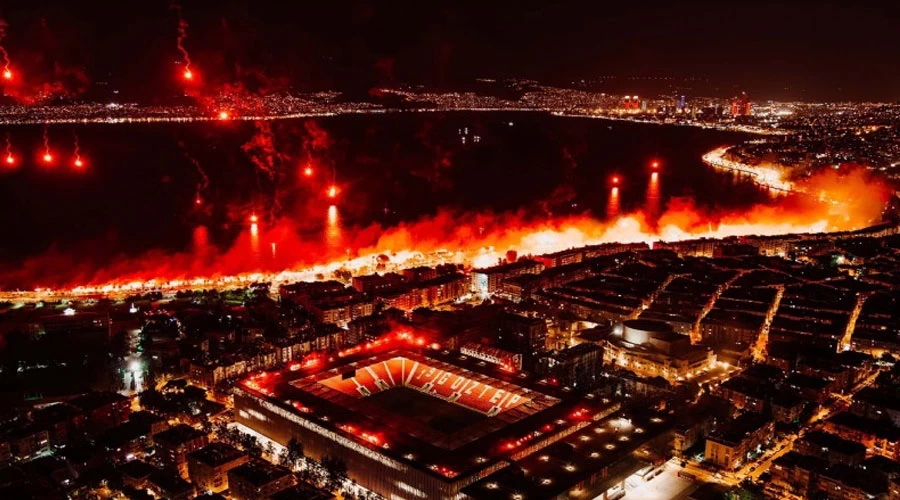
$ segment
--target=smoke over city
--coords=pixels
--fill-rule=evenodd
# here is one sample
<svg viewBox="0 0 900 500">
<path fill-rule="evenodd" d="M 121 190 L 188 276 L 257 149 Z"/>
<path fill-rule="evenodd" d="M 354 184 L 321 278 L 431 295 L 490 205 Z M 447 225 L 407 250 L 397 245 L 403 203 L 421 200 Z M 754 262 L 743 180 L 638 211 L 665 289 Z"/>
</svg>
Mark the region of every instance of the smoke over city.
<svg viewBox="0 0 900 500">
<path fill-rule="evenodd" d="M 25 261 L 18 269 L 5 271 L 0 281 L 4 288 L 64 287 L 78 285 L 98 286 L 152 280 L 159 282 L 200 278 L 214 279 L 261 272 L 260 280 L 283 271 L 317 270 L 324 273 L 345 266 L 351 268 L 370 265 L 373 257 L 382 253 L 396 259 L 441 250 L 457 253 L 461 263 L 476 266 L 494 265 L 511 249 L 520 255 L 539 254 L 596 243 L 672 241 L 703 237 L 766 235 L 858 229 L 877 221 L 890 190 L 861 169 L 845 172 L 827 172 L 811 177 L 805 184 L 831 202 L 805 195 L 783 196 L 740 212 L 719 212 L 700 209 L 687 201 L 675 200 L 653 221 L 642 211 L 623 214 L 614 220 L 602 220 L 588 214 L 557 217 L 538 217 L 526 211 L 467 213 L 447 209 L 415 221 L 388 227 L 377 224 L 355 227 L 342 227 L 338 207 L 327 209 L 320 205 L 316 213 L 311 202 L 301 212 L 285 213 L 265 223 L 235 222 L 245 227 L 229 247 L 215 247 L 205 238 L 196 238 L 191 250 L 173 253 L 151 251 L 137 257 L 122 257 L 105 266 L 72 258 L 70 254 L 53 250 Z M 308 227 L 308 218 L 326 219 L 324 234 L 313 237 L 297 228 Z M 266 169 L 274 160 L 264 148 L 248 152 Z M 235 218 L 248 216 L 246 206 L 234 212 Z M 309 149 L 324 138 L 313 135 Z"/>
</svg>

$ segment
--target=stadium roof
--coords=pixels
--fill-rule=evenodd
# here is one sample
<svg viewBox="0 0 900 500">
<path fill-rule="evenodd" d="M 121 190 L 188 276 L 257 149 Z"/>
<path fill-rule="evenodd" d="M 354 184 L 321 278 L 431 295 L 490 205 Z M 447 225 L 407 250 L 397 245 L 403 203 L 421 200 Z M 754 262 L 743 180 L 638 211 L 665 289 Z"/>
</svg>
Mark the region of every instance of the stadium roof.
<svg viewBox="0 0 900 500">
<path fill-rule="evenodd" d="M 328 431 L 352 440 L 387 457 L 449 479 L 483 470 L 493 464 L 514 458 L 528 448 L 574 427 L 579 428 L 612 411 L 609 401 L 592 398 L 585 399 L 502 372 L 489 365 L 446 352 L 413 350 L 403 348 L 369 356 L 335 359 L 326 366 L 306 369 L 287 370 L 251 377 L 237 389 L 272 403 Z M 403 415 L 397 405 L 387 407 L 374 403 L 372 395 L 380 395 L 400 386 L 480 414 L 462 427 L 445 431 L 432 427 L 417 415 Z"/>
</svg>

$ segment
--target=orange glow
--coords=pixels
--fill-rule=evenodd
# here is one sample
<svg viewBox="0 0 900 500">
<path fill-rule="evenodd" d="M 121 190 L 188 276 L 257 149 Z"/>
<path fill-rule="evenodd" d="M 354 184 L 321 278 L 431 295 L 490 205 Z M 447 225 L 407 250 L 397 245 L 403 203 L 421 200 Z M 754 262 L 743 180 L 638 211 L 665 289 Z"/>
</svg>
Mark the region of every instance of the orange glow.
<svg viewBox="0 0 900 500">
<path fill-rule="evenodd" d="M 653 172 L 647 187 L 645 198 L 646 200 L 646 212 L 647 216 L 651 221 L 656 220 L 659 214 L 661 198 L 660 193 L 660 186 L 659 177 L 657 172 Z"/>
<path fill-rule="evenodd" d="M 256 214 L 252 214 L 249 218 L 250 222 L 255 224 L 256 223 L 258 222 L 258 217 Z"/>
<path fill-rule="evenodd" d="M 183 77 L 187 80 L 192 80 L 194 76 L 192 71 L 190 69 L 186 69 L 183 74 Z"/>
<path fill-rule="evenodd" d="M 229 119 L 230 116 L 228 112 L 223 110 L 219 112 L 218 116 L 220 120 L 225 120 Z"/>
<path fill-rule="evenodd" d="M 11 80 L 13 76 L 13 74 L 10 69 L 5 69 L 3 73 L 3 78 L 7 80 Z"/>
<path fill-rule="evenodd" d="M 328 193 L 328 197 L 333 198 L 335 198 L 337 194 L 337 190 L 336 186 L 333 185 L 329 188 Z"/>
<path fill-rule="evenodd" d="M 619 182 L 619 177 L 617 176 L 613 176 L 612 179 L 612 183 L 614 184 L 618 184 Z"/>
<path fill-rule="evenodd" d="M 656 217 L 646 210 L 624 211 L 613 217 L 582 215 L 540 218 L 515 212 L 496 214 L 442 210 L 434 215 L 394 226 L 353 226 L 343 221 L 339 208 L 327 208 L 323 240 L 299 239 L 296 228 L 309 222 L 310 214 L 302 214 L 303 219 L 284 218 L 267 221 L 266 227 L 258 227 L 260 242 L 278 244 L 278 259 L 254 259 L 245 238 L 229 248 L 210 248 L 207 259 L 193 251 L 165 254 L 158 252 L 132 258 L 123 258 L 100 270 L 85 265 L 65 267 L 57 263 L 64 257 L 51 253 L 31 258 L 21 269 L 3 276 L 6 281 L 55 288 L 16 296 L 24 301 L 62 295 L 115 295 L 144 290 L 231 287 L 265 281 L 276 283 L 318 279 L 317 275 L 330 276 L 334 270 L 342 268 L 353 274 L 372 274 L 377 255 L 390 255 L 390 266 L 404 267 L 426 262 L 452 262 L 467 265 L 482 261 L 489 265 L 504 258 L 508 249 L 515 249 L 519 255 L 538 255 L 592 244 L 676 241 L 703 237 L 716 238 L 751 235 L 760 236 L 859 229 L 880 220 L 884 202 L 890 198 L 891 189 L 862 168 L 855 170 L 841 168 L 840 172 L 831 169 L 800 182 L 804 191 L 815 195 L 789 195 L 738 210 L 711 210 L 695 206 L 689 201 L 671 199 Z M 608 196 L 614 201 L 613 186 L 609 186 Z M 54 269 L 54 273 L 40 273 L 39 269 Z"/>
<path fill-rule="evenodd" d="M 651 165 L 653 169 L 655 169 L 659 168 L 659 162 L 657 161 L 653 161 Z"/>
<path fill-rule="evenodd" d="M 308 177 L 313 175 L 313 170 L 310 166 L 306 166 L 306 167 L 304 170 L 304 175 Z"/>
<path fill-rule="evenodd" d="M 80 159 L 76 159 L 74 162 L 74 166 L 79 168 L 83 166 L 83 161 Z"/>
<path fill-rule="evenodd" d="M 10 153 L 6 158 L 6 162 L 8 165 L 12 165 L 15 164 L 15 159 Z"/>
<path fill-rule="evenodd" d="M 611 220 L 617 218 L 619 215 L 620 210 L 619 191 L 619 187 L 612 187 L 610 191 L 609 197 L 607 203 L 607 219 Z"/>
<path fill-rule="evenodd" d="M 45 163 L 49 163 L 52 162 L 53 158 L 51 154 L 49 153 L 45 153 L 42 158 Z"/>
<path fill-rule="evenodd" d="M 342 229 L 337 206 L 333 205 L 330 205 L 327 212 L 327 223 L 325 229 L 325 241 L 328 246 L 333 249 L 340 247 L 342 242 Z"/>
</svg>

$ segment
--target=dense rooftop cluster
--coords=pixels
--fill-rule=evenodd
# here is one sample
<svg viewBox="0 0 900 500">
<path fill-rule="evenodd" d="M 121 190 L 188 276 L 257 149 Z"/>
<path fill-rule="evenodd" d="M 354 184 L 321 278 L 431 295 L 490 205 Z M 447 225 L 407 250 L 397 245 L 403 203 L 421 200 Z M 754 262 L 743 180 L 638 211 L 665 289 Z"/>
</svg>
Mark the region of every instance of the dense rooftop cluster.
<svg viewBox="0 0 900 500">
<path fill-rule="evenodd" d="M 207 491 L 247 499 L 257 491 L 321 499 L 340 489 L 349 497 L 401 496 L 412 491 L 483 498 L 540 498 L 576 492 L 613 495 L 667 474 L 686 492 L 704 483 L 775 497 L 849 491 L 879 499 L 897 486 L 900 454 L 900 378 L 894 354 L 900 355 L 900 309 L 897 304 L 900 240 L 896 225 L 885 224 L 854 232 L 694 240 L 653 244 L 604 244 L 502 261 L 491 267 L 427 266 L 360 276 L 339 273 L 325 280 L 284 285 L 274 292 L 265 282 L 244 288 L 147 294 L 118 299 L 3 304 L 0 327 L 6 343 L 1 372 L 7 411 L 0 432 L 0 458 L 8 463 L 1 495 L 37 489 L 82 495 L 103 488 L 128 496 L 147 490 L 163 496 L 186 498 Z M 402 482 L 391 474 L 396 468 L 418 471 Z"/>
</svg>

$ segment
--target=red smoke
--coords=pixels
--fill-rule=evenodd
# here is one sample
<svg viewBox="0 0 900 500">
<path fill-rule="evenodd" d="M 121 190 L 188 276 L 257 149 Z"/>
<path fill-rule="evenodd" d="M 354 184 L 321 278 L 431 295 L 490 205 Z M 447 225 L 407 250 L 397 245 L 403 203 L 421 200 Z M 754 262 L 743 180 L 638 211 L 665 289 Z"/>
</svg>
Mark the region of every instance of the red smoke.
<svg viewBox="0 0 900 500">
<path fill-rule="evenodd" d="M 178 2 L 172 1 L 171 8 L 176 11 L 178 18 L 178 35 L 176 43 L 178 51 L 181 53 L 184 70 L 183 75 L 185 79 L 192 80 L 195 75 L 191 67 L 191 58 L 184 44 L 187 37 L 187 29 L 189 25 L 184 18 L 181 6 Z"/>
<path fill-rule="evenodd" d="M 14 74 L 10 80 L 4 80 L 3 91 L 6 96 L 10 97 L 20 104 L 29 106 L 44 104 L 57 98 L 74 98 L 80 96 L 89 88 L 90 80 L 81 68 L 64 66 L 58 63 L 54 63 L 52 73 L 48 75 L 31 71 L 26 75 L 19 73 Z"/>
<path fill-rule="evenodd" d="M 6 33 L 6 29 L 8 25 L 4 19 L 0 19 L 0 65 L 2 65 L 2 78 L 8 81 L 13 79 L 15 75 L 12 71 L 11 64 L 8 54 L 3 44 Z"/>
<path fill-rule="evenodd" d="M 328 273 L 341 266 L 353 269 L 371 265 L 373 256 L 385 252 L 395 263 L 406 259 L 413 252 L 451 251 L 468 264 L 479 266 L 494 263 L 512 249 L 523 255 L 545 253 L 594 243 L 675 240 L 707 236 L 760 235 L 857 229 L 877 221 L 889 191 L 884 185 L 869 178 L 864 170 L 836 174 L 830 172 L 811 178 L 808 184 L 826 191 L 831 201 L 841 196 L 839 206 L 802 196 L 781 197 L 769 204 L 761 204 L 739 213 L 704 212 L 684 202 L 671 204 L 653 225 L 640 212 L 624 215 L 613 221 L 601 221 L 587 215 L 536 219 L 521 213 L 456 213 L 444 210 L 434 216 L 388 228 L 375 225 L 353 228 L 341 227 L 336 208 L 304 213 L 302 219 L 316 217 L 329 223 L 322 238 L 310 238 L 296 229 L 306 222 L 283 216 L 268 225 L 261 223 L 252 232 L 248 226 L 229 249 L 214 248 L 207 240 L 204 228 L 202 237 L 195 235 L 195 249 L 174 254 L 153 251 L 136 258 L 122 258 L 102 269 L 80 262 L 63 252 L 52 252 L 29 260 L 0 278 L 2 287 L 25 283 L 29 286 L 121 285 L 155 279 L 157 284 L 200 277 L 217 278 L 257 272 L 278 273 L 284 270 L 306 270 L 310 273 Z M 261 275 L 257 279 L 272 279 L 275 275 Z M 278 252 L 260 251 L 277 246 Z"/>
</svg>

